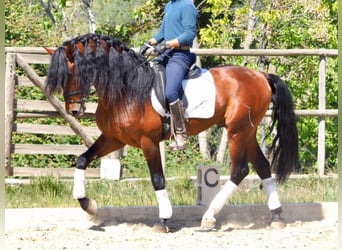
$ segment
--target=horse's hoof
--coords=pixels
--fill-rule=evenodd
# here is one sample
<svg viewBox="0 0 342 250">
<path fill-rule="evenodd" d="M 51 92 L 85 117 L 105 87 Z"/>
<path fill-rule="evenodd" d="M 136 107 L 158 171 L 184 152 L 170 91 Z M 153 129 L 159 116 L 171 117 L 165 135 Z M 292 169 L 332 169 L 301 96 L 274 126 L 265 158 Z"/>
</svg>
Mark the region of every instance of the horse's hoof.
<svg viewBox="0 0 342 250">
<path fill-rule="evenodd" d="M 282 209 L 281 207 L 278 208 L 270 211 L 272 215 L 270 228 L 273 229 L 283 229 L 286 225 L 284 221 L 281 217 Z"/>
<path fill-rule="evenodd" d="M 155 223 L 152 229 L 152 230 L 157 233 L 167 233 L 169 232 L 169 228 L 164 224 L 160 223 Z"/>
<path fill-rule="evenodd" d="M 278 230 L 282 229 L 286 227 L 286 223 L 282 220 L 275 220 L 277 221 L 272 221 L 270 227 L 271 229 L 275 229 Z"/>
<path fill-rule="evenodd" d="M 97 206 L 96 201 L 90 199 L 85 197 L 85 198 L 78 199 L 79 202 L 82 209 L 88 213 L 88 214 L 92 216 L 96 214 L 97 212 Z"/>
<path fill-rule="evenodd" d="M 215 220 L 203 219 L 202 218 L 200 231 L 206 232 L 210 231 L 215 228 L 215 224 L 216 222 Z"/>
<path fill-rule="evenodd" d="M 92 222 L 94 225 L 98 226 L 102 226 L 104 223 L 104 219 L 99 215 L 98 214 L 92 215 L 88 213 L 87 214 L 88 220 Z"/>
<path fill-rule="evenodd" d="M 90 199 L 87 211 L 86 212 L 91 215 L 96 215 L 97 213 L 97 204 L 95 200 L 92 200 Z"/>
</svg>

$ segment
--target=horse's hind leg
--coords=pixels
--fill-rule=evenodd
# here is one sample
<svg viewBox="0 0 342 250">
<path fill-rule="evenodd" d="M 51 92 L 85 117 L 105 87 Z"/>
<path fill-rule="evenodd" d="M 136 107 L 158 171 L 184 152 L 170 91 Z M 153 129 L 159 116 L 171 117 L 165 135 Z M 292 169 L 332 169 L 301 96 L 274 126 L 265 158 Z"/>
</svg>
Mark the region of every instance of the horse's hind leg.
<svg viewBox="0 0 342 250">
<path fill-rule="evenodd" d="M 256 141 L 255 136 L 253 140 L 248 146 L 248 160 L 252 163 L 253 167 L 258 175 L 262 181 L 262 188 L 266 194 L 268 207 L 271 211 L 272 219 L 271 227 L 277 228 L 281 228 L 285 225 L 280 215 L 282 211 L 281 205 L 278 194 L 276 188 L 275 182 L 271 175 L 271 171 L 269 162 L 268 162 Z"/>
<path fill-rule="evenodd" d="M 220 212 L 224 205 L 226 201 L 233 193 L 236 189 L 240 182 L 248 175 L 249 171 L 247 159 L 247 149 L 246 145 L 247 141 L 246 134 L 241 131 L 236 133 L 228 131 L 228 139 L 230 155 L 231 163 L 231 175 L 230 180 L 228 180 L 211 202 L 208 209 L 205 213 L 202 218 L 201 225 L 201 229 L 205 231 L 211 230 L 215 225 L 216 220 L 214 216 Z"/>
</svg>

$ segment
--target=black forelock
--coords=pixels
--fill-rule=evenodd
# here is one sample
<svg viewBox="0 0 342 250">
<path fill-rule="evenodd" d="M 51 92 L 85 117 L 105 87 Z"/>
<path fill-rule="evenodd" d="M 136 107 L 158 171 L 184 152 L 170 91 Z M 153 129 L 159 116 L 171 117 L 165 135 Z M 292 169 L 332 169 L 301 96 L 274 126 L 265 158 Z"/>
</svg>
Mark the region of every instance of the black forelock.
<svg viewBox="0 0 342 250">
<path fill-rule="evenodd" d="M 50 94 L 62 88 L 63 88 L 66 83 L 69 71 L 64 51 L 64 47 L 58 47 L 55 51 L 51 58 L 50 65 L 50 66 L 46 80 L 46 89 Z"/>
</svg>

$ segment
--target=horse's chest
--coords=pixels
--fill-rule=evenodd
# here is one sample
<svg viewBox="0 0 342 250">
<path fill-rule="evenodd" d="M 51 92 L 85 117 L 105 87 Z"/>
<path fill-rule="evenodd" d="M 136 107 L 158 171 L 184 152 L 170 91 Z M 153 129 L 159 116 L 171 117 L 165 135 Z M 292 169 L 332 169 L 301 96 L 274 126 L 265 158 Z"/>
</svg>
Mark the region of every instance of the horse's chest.
<svg viewBox="0 0 342 250">
<path fill-rule="evenodd" d="M 145 107 L 144 112 L 137 108 L 135 109 L 127 109 L 119 113 L 117 109 L 113 110 L 107 110 L 102 107 L 98 107 L 96 114 L 96 122 L 98 127 L 104 136 L 108 137 L 112 137 L 117 139 L 126 144 L 139 146 L 140 141 L 142 136 L 146 137 L 150 137 L 161 136 L 161 120 L 158 114 L 154 111 L 152 107 L 150 106 Z"/>
</svg>

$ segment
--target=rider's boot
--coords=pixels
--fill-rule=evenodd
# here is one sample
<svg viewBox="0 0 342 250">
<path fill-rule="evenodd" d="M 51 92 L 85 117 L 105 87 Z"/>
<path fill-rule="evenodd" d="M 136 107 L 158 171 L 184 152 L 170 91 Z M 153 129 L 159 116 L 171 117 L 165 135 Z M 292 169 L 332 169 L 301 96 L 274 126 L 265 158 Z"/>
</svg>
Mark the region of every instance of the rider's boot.
<svg viewBox="0 0 342 250">
<path fill-rule="evenodd" d="M 187 145 L 187 134 L 184 115 L 184 111 L 182 101 L 181 102 L 178 98 L 176 101 L 170 104 L 169 103 L 171 115 L 171 119 L 173 123 L 174 127 L 175 136 L 175 140 L 171 142 L 169 146 L 170 150 L 174 151 L 177 150 L 185 150 Z"/>
</svg>

